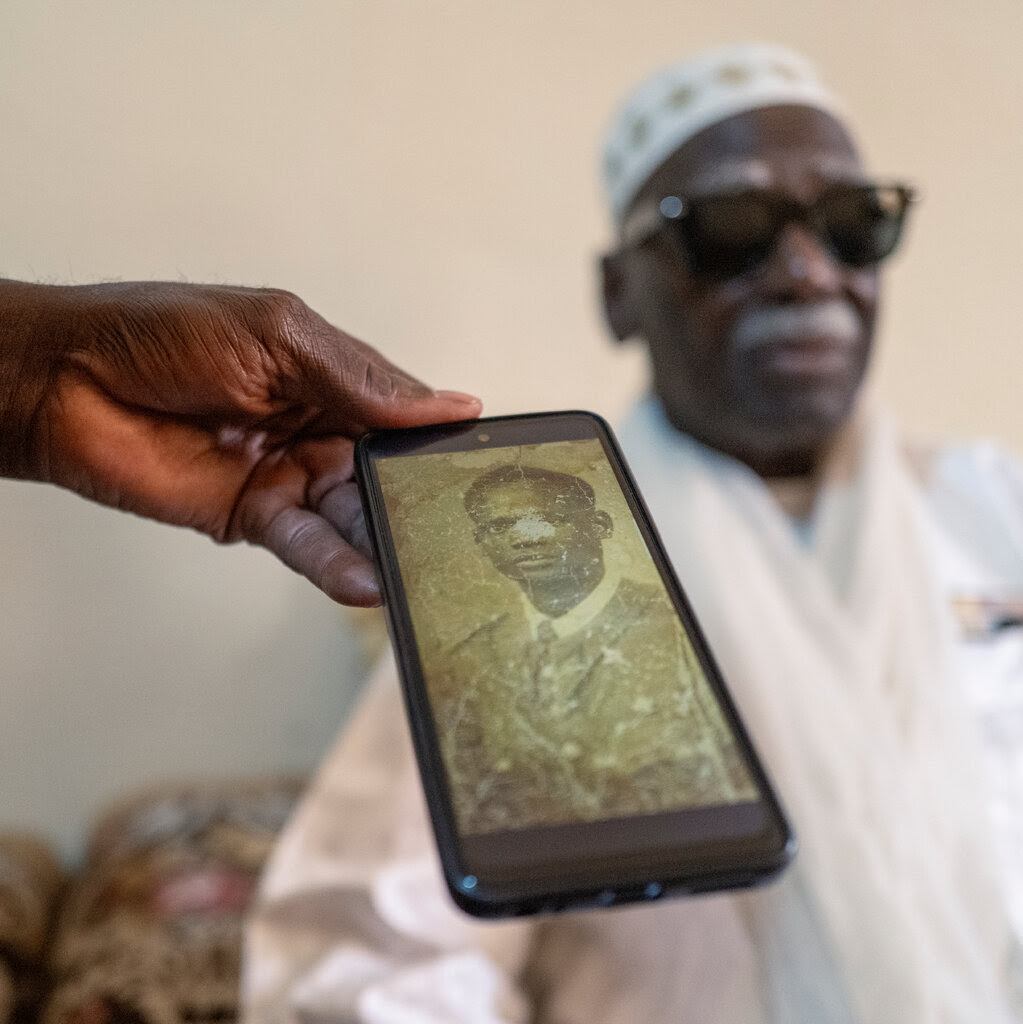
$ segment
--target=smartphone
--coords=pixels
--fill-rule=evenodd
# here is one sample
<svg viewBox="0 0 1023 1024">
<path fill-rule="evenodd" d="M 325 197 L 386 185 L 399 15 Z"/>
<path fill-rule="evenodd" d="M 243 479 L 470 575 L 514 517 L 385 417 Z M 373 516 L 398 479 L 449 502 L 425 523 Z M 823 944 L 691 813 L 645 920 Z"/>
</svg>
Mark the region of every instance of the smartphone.
<svg viewBox="0 0 1023 1024">
<path fill-rule="evenodd" d="M 447 885 L 457 905 L 479 917 L 501 917 L 616 904 L 757 884 L 777 874 L 794 854 L 794 835 L 744 728 L 609 427 L 594 413 L 570 411 L 493 418 L 366 434 L 357 445 L 356 466 L 418 763 Z"/>
</svg>

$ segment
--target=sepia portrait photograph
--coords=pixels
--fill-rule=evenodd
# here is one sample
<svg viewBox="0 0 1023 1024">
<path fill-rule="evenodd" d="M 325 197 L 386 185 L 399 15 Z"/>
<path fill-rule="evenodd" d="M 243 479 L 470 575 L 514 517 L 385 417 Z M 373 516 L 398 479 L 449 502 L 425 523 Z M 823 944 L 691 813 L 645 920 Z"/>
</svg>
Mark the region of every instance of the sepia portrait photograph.
<svg viewBox="0 0 1023 1024">
<path fill-rule="evenodd" d="M 380 462 L 380 477 L 459 824 L 467 834 L 586 821 L 755 799 L 756 791 L 598 440 L 393 458 Z"/>
</svg>

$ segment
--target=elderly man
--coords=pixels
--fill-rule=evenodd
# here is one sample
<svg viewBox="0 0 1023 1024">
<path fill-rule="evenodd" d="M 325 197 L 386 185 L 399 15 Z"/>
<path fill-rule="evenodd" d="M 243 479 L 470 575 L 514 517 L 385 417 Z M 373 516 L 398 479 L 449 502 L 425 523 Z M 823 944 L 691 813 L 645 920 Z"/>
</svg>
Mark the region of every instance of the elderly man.
<svg viewBox="0 0 1023 1024">
<path fill-rule="evenodd" d="M 911 191 L 866 174 L 835 101 L 801 58 L 773 46 L 742 46 L 709 53 L 658 74 L 635 91 L 611 129 L 604 170 L 619 238 L 603 265 L 607 320 L 618 339 L 639 338 L 649 347 L 653 392 L 621 430 L 622 441 L 676 567 L 802 839 L 798 861 L 778 884 L 761 891 L 559 918 L 540 926 L 471 927 L 454 916 L 441 899 L 407 756 L 394 761 L 396 702 L 383 676 L 280 850 L 266 883 L 264 916 L 252 928 L 253 967 L 270 964 L 278 922 L 312 889 L 331 893 L 333 943 L 306 945 L 299 983 L 274 984 L 255 971 L 250 990 L 253 1019 L 287 1020 L 301 1010 L 335 1020 L 398 1021 L 411 1005 L 426 1019 L 614 1024 L 700 1022 L 1002 1022 L 1023 1019 L 1021 846 L 1023 842 L 1023 654 L 1017 598 L 1023 591 L 1023 475 L 993 448 L 960 448 L 910 460 L 888 421 L 859 398 L 874 331 L 881 263 L 897 244 Z M 392 805 L 359 822 L 369 792 Z M 357 905 L 375 909 L 374 953 Z"/>
</svg>

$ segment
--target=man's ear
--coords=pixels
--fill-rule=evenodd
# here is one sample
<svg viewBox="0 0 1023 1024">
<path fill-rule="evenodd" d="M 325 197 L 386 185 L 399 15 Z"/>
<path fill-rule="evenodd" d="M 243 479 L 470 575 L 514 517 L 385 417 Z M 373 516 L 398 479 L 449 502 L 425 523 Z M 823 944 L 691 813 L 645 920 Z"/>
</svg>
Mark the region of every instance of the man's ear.
<svg viewBox="0 0 1023 1024">
<path fill-rule="evenodd" d="M 601 540 L 605 540 L 611 537 L 614 532 L 613 521 L 609 515 L 603 510 L 597 509 L 594 512 L 594 521 L 597 528 L 597 533 Z"/>
<path fill-rule="evenodd" d="M 603 304 L 606 321 L 614 337 L 618 342 L 622 342 L 636 335 L 640 329 L 629 283 L 624 251 L 618 250 L 604 255 L 600 262 Z"/>
</svg>

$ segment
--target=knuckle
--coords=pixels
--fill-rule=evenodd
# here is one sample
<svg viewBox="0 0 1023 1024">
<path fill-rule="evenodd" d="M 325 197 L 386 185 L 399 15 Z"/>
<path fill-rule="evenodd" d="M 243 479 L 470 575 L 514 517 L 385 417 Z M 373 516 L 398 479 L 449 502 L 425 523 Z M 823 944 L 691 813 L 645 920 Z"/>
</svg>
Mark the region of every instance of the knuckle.
<svg viewBox="0 0 1023 1024">
<path fill-rule="evenodd" d="M 295 511 L 289 510 L 280 514 L 272 525 L 273 532 L 278 535 L 277 540 L 281 554 L 285 561 L 293 565 L 299 562 L 304 562 L 308 559 L 311 547 L 315 544 L 315 532 L 314 525 L 308 517 L 300 515 Z"/>
<path fill-rule="evenodd" d="M 256 335 L 278 341 L 289 341 L 301 335 L 303 325 L 308 322 L 311 312 L 303 301 L 295 294 L 281 289 L 264 288 L 251 290 L 244 297 L 246 301 L 246 316 Z"/>
<path fill-rule="evenodd" d="M 247 290 L 242 296 L 241 320 L 249 337 L 260 349 L 268 370 L 275 377 L 282 375 L 286 378 L 299 375 L 299 369 L 307 360 L 315 315 L 296 294 L 282 289 L 263 288 Z"/>
<path fill-rule="evenodd" d="M 309 310 L 304 301 L 291 291 L 267 288 L 261 292 L 268 312 L 271 318 L 282 324 L 288 324 L 298 319 L 304 318 L 309 315 Z"/>
<path fill-rule="evenodd" d="M 259 302 L 265 327 L 264 333 L 277 340 L 294 343 L 305 336 L 311 316 L 311 311 L 297 295 L 277 289 L 264 289 L 260 294 Z"/>
<path fill-rule="evenodd" d="M 282 549 L 283 560 L 294 569 L 314 581 L 321 579 L 333 561 L 339 557 L 339 542 L 330 537 L 320 520 L 312 513 L 287 516 L 287 522 L 283 524 Z"/>
</svg>

